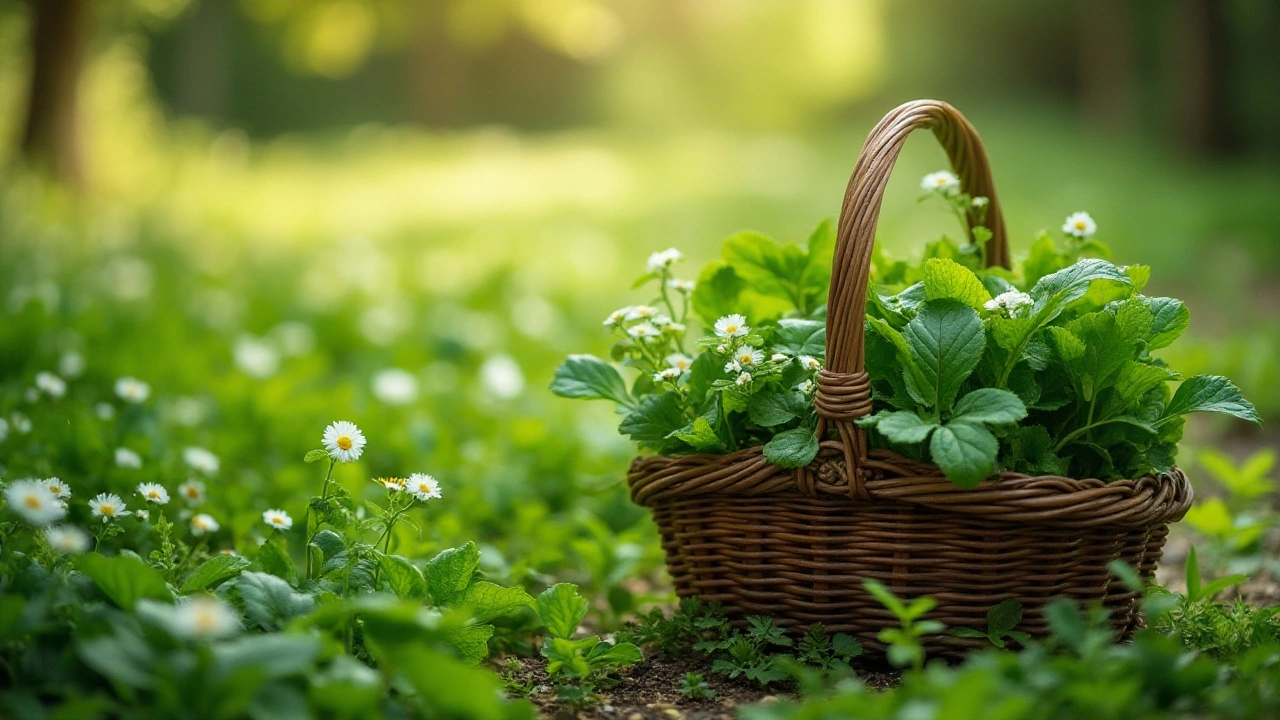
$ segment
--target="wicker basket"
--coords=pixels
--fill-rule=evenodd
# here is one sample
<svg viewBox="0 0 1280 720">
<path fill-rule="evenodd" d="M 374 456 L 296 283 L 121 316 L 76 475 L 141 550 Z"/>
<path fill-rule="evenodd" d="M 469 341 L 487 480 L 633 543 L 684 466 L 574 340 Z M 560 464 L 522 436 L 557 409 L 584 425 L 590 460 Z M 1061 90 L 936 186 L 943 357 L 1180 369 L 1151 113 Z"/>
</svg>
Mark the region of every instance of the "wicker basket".
<svg viewBox="0 0 1280 720">
<path fill-rule="evenodd" d="M 902 597 L 933 596 L 939 604 L 929 616 L 953 627 L 985 628 L 987 610 L 1007 598 L 1017 598 L 1025 608 L 1020 630 L 1040 637 L 1046 632 L 1041 610 L 1048 600 L 1061 595 L 1108 608 L 1120 638 L 1138 625 L 1137 598 L 1107 571 L 1109 562 L 1121 558 L 1150 579 L 1161 555 L 1170 522 L 1179 521 L 1192 502 L 1192 489 L 1180 470 L 1162 476 L 1109 482 L 1005 473 L 964 491 L 946 479 L 937 467 L 883 451 L 868 452 L 864 432 L 853 423 L 872 409 L 863 353 L 864 313 L 874 232 L 888 175 L 909 132 L 929 127 L 945 149 L 965 191 L 990 198 L 988 262 L 1009 266 L 1005 229 L 986 155 L 974 128 L 947 103 L 927 100 L 906 103 L 888 114 L 869 134 L 844 196 L 828 307 L 827 368 L 821 372 L 815 401 L 821 441 L 819 454 L 809 467 L 788 471 L 766 461 L 759 446 L 728 454 L 637 458 L 627 478 L 634 502 L 652 509 L 678 595 L 723 602 L 738 624 L 748 615 L 770 615 L 781 625 L 798 629 L 820 621 L 831 631 L 849 632 L 869 647 L 880 647 L 876 635 L 897 620 L 861 587 L 863 579 L 876 578 Z M 930 652 L 948 654 L 987 643 L 943 634 L 927 641 Z"/>
</svg>

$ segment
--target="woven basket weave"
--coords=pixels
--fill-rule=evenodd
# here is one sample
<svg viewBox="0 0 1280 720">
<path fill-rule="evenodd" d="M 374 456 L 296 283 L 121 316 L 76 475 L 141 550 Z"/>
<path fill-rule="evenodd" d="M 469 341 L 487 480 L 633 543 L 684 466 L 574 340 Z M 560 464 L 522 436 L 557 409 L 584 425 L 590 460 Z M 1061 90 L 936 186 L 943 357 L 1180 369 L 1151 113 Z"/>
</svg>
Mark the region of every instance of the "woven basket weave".
<svg viewBox="0 0 1280 720">
<path fill-rule="evenodd" d="M 634 502 L 652 509 L 678 595 L 722 602 L 738 625 L 749 615 L 771 615 L 779 625 L 798 629 L 820 621 L 830 630 L 854 634 L 863 644 L 878 649 L 877 633 L 898 621 L 861 587 L 864 579 L 878 579 L 901 597 L 933 596 L 939 604 L 928 616 L 952 627 L 986 628 L 986 611 L 1006 598 L 1018 599 L 1025 610 L 1019 629 L 1038 637 L 1047 633 L 1041 611 L 1048 600 L 1060 596 L 1107 607 L 1120 638 L 1138 625 L 1137 598 L 1107 571 L 1109 562 L 1121 558 L 1150 579 L 1160 558 L 1170 522 L 1180 520 L 1192 502 L 1192 489 L 1181 471 L 1133 480 L 1110 481 L 1004 473 L 966 491 L 948 481 L 937 467 L 883 451 L 868 452 L 864 432 L 853 422 L 871 411 L 870 383 L 864 368 L 864 318 L 873 236 L 888 176 L 910 131 L 928 127 L 944 148 L 965 192 L 988 197 L 988 263 L 1009 267 L 1006 233 L 986 155 L 974 128 L 949 104 L 925 99 L 904 104 L 887 115 L 871 132 L 853 171 L 843 202 L 828 306 L 826 367 L 820 374 L 815 400 L 821 451 L 808 467 L 788 471 L 766 461 L 759 446 L 728 454 L 637 458 L 627 478 Z M 930 653 L 949 655 L 988 641 L 941 635 L 926 640 Z"/>
</svg>

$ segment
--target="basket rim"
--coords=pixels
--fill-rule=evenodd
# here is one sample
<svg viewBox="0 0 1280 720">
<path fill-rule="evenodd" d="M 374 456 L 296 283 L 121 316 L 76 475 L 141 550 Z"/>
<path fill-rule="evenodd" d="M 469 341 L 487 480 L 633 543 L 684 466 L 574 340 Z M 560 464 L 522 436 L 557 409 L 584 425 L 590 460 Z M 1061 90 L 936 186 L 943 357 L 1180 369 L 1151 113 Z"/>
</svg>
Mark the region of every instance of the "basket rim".
<svg viewBox="0 0 1280 720">
<path fill-rule="evenodd" d="M 841 440 L 822 441 L 817 458 L 805 468 L 786 469 L 767 461 L 760 445 L 721 455 L 698 453 L 676 456 L 654 455 L 634 458 L 627 478 L 634 503 L 653 508 L 673 502 L 697 499 L 713 500 L 736 497 L 776 496 L 779 500 L 809 498 L 834 501 L 909 504 L 962 515 L 1011 523 L 1045 523 L 1083 527 L 1110 525 L 1145 527 L 1179 521 L 1189 508 L 1195 495 L 1182 469 L 1134 479 L 1105 480 L 1002 472 L 967 490 L 952 483 L 935 465 L 909 459 L 887 450 L 870 451 L 858 464 L 851 482 L 844 463 L 844 448 Z"/>
</svg>

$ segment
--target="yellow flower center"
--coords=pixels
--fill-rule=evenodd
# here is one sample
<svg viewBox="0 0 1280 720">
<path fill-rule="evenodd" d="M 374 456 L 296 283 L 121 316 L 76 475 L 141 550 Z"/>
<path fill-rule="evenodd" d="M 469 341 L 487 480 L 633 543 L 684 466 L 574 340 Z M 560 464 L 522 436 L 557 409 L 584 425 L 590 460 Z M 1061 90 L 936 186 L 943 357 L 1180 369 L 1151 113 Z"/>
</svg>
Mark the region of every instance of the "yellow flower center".
<svg viewBox="0 0 1280 720">
<path fill-rule="evenodd" d="M 731 333 L 729 334 L 735 333 L 739 330 L 737 325 L 727 325 L 725 328 L 726 333 Z"/>
<path fill-rule="evenodd" d="M 278 515 L 273 515 L 271 518 L 271 523 L 274 525 L 283 525 L 283 518 Z"/>
<path fill-rule="evenodd" d="M 936 180 L 936 184 L 939 186 L 943 186 L 947 184 L 948 180 L 946 177 L 938 177 Z"/>
<path fill-rule="evenodd" d="M 106 504 L 102 504 L 99 508 L 100 513 L 105 516 L 115 516 L 116 512 L 114 505 Z"/>
<path fill-rule="evenodd" d="M 192 486 L 188 486 L 185 490 L 186 496 L 193 499 L 198 498 L 200 491 L 196 487 Z"/>
<path fill-rule="evenodd" d="M 147 492 L 148 499 L 157 499 L 160 497 L 160 493 L 156 490 L 151 490 Z"/>
<path fill-rule="evenodd" d="M 337 438 L 336 445 L 342 450 L 350 450 L 353 446 L 353 440 L 348 436 L 344 435 Z"/>
<path fill-rule="evenodd" d="M 1083 230 L 1086 228 L 1086 224 L 1083 220 L 1078 220 L 1074 222 L 1074 227 L 1078 230 Z"/>
<path fill-rule="evenodd" d="M 28 495 L 24 500 L 24 505 L 30 509 L 39 509 L 43 507 L 43 504 L 40 498 L 34 495 Z"/>
<path fill-rule="evenodd" d="M 193 626 L 196 631 L 200 633 L 208 633 L 213 631 L 216 627 L 216 622 L 213 613 L 206 609 L 202 608 L 193 616 Z"/>
</svg>

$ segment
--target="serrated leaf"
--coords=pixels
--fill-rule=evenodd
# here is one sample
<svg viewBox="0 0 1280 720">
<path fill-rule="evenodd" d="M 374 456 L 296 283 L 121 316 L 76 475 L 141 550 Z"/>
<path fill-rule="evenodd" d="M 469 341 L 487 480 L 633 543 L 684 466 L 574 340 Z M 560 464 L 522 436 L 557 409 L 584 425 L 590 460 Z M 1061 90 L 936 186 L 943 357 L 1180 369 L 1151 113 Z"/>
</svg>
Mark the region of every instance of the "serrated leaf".
<svg viewBox="0 0 1280 720">
<path fill-rule="evenodd" d="M 304 455 L 304 462 L 308 463 L 312 463 L 330 458 L 327 451 L 323 449 L 313 449 Z"/>
<path fill-rule="evenodd" d="M 990 301 L 992 297 L 978 277 L 969 269 L 950 259 L 937 258 L 926 261 L 923 268 L 923 278 L 926 300 L 953 299 L 978 310 L 982 309 L 984 303 Z"/>
<path fill-rule="evenodd" d="M 990 609 L 987 614 L 988 634 L 998 638 L 1007 635 L 1010 631 L 1014 630 L 1021 621 L 1023 616 L 1023 608 L 1018 599 L 1010 598 L 1003 601 Z"/>
<path fill-rule="evenodd" d="M 1146 340 L 1149 351 L 1166 347 L 1182 335 L 1189 325 L 1190 321 L 1190 313 L 1185 304 L 1175 298 L 1147 298 L 1147 303 L 1153 317 L 1151 328 L 1151 336 Z"/>
<path fill-rule="evenodd" d="M 634 410 L 627 415 L 619 426 L 619 432 L 630 437 L 633 441 L 657 450 L 663 450 L 671 433 L 681 430 L 687 424 L 687 418 L 680 406 L 678 398 L 673 392 L 643 396 Z"/>
<path fill-rule="evenodd" d="M 798 417 L 797 409 L 799 404 L 804 402 L 800 398 L 798 402 L 799 394 L 793 391 L 775 391 L 773 392 L 762 392 L 751 397 L 748 404 L 748 414 L 751 422 L 762 427 L 771 427 L 785 423 Z"/>
<path fill-rule="evenodd" d="M 297 572 L 296 567 L 287 550 L 287 542 L 281 533 L 274 533 L 271 537 L 260 546 L 257 561 L 263 571 L 280 578 L 291 584 L 296 584 L 297 578 Z"/>
<path fill-rule="evenodd" d="M 383 577 L 387 582 L 392 591 L 400 598 L 422 601 L 426 598 L 428 593 L 426 580 L 422 571 L 406 558 L 398 555 L 379 554 L 379 561 Z"/>
<path fill-rule="evenodd" d="M 255 624 L 266 630 L 274 630 L 280 627 L 291 618 L 309 613 L 314 607 L 314 601 L 311 596 L 297 592 L 285 581 L 275 576 L 260 572 L 245 571 L 235 581 L 235 589 L 244 604 L 246 618 Z"/>
<path fill-rule="evenodd" d="M 819 442 L 813 430 L 803 426 L 776 434 L 763 448 L 764 457 L 778 467 L 787 468 L 803 467 L 813 461 L 819 449 Z"/>
<path fill-rule="evenodd" d="M 930 441 L 930 456 L 932 461 L 939 466 L 949 480 L 964 488 L 972 487 L 992 474 L 999 447 L 997 439 L 984 426 L 957 420 L 933 431 Z"/>
<path fill-rule="evenodd" d="M 479 567 L 480 553 L 474 542 L 469 542 L 463 546 L 443 551 L 429 562 L 424 574 L 430 593 L 437 605 L 453 605 L 471 583 Z"/>
<path fill-rule="evenodd" d="M 588 661 L 595 667 L 623 667 L 632 665 L 639 662 L 643 659 L 643 654 L 639 647 L 631 643 L 622 643 L 600 642 L 592 647 L 587 654 Z"/>
<path fill-rule="evenodd" d="M 721 261 L 713 261 L 702 271 L 697 280 L 691 299 L 692 309 L 709 328 L 719 317 L 746 310 L 741 300 L 741 296 L 746 284 L 733 268 Z"/>
<path fill-rule="evenodd" d="M 480 581 L 472 584 L 453 602 L 456 607 L 463 608 L 471 613 L 474 622 L 484 623 L 522 607 L 529 607 L 535 602 L 522 588 L 503 587 L 487 581 Z"/>
<path fill-rule="evenodd" d="M 1108 261 L 1097 259 L 1084 259 L 1068 267 L 1040 278 L 1029 292 L 1035 301 L 1033 312 L 1039 325 L 1049 322 L 1070 304 L 1084 297 L 1095 283 L 1116 283 L 1132 288 L 1131 280 L 1118 267 Z"/>
<path fill-rule="evenodd" d="M 249 559 L 236 555 L 216 555 L 202 563 L 185 579 L 180 588 L 180 594 L 184 595 L 212 588 L 236 576 L 252 564 Z"/>
<path fill-rule="evenodd" d="M 555 377 L 550 387 L 552 392 L 562 397 L 586 399 L 610 399 L 624 407 L 632 407 L 636 403 L 629 394 L 621 376 L 613 366 L 591 355 L 571 355 L 555 370 Z"/>
<path fill-rule="evenodd" d="M 1019 397 L 1010 391 L 993 388 L 979 388 L 968 393 L 957 402 L 953 410 L 952 421 L 963 418 L 966 422 L 992 424 L 1016 423 L 1027 416 L 1027 409 Z"/>
<path fill-rule="evenodd" d="M 131 610 L 139 600 L 144 599 L 172 602 L 173 598 L 162 575 L 135 555 L 121 555 L 109 557 L 96 553 L 86 553 L 75 558 L 76 569 L 91 580 L 115 604 L 125 610 Z"/>
<path fill-rule="evenodd" d="M 1157 424 L 1162 424 L 1176 417 L 1194 412 L 1211 412 L 1229 415 L 1260 424 L 1261 420 L 1255 408 L 1227 378 L 1219 376 L 1198 375 L 1187 379 L 1178 388 L 1162 414 Z"/>
<path fill-rule="evenodd" d="M 874 426 L 888 439 L 893 442 L 911 444 L 923 442 L 933 430 L 940 426 L 936 423 L 927 422 L 920 418 L 917 413 L 910 411 L 898 411 L 894 412 L 882 412 L 858 423 L 865 426 Z"/>
<path fill-rule="evenodd" d="M 347 547 L 345 540 L 339 535 L 331 530 L 325 529 L 317 533 L 310 543 L 310 547 L 314 548 L 320 551 L 321 555 L 320 559 L 322 563 L 327 561 L 346 551 Z"/>
<path fill-rule="evenodd" d="M 543 623 L 552 637 L 565 640 L 571 639 L 577 628 L 586 616 L 588 602 L 578 592 L 577 587 L 569 583 L 560 583 L 549 588 L 537 597 L 535 602 L 536 608 Z"/>
<path fill-rule="evenodd" d="M 807 259 L 803 250 L 794 244 L 781 244 L 766 236 L 752 232 L 742 232 L 728 238 L 722 244 L 722 257 L 748 285 L 754 291 L 786 300 L 793 300 L 802 285 L 807 267 Z"/>
<path fill-rule="evenodd" d="M 464 661 L 471 664 L 478 664 L 488 656 L 488 641 L 493 634 L 495 628 L 491 625 L 484 624 L 452 628 L 446 631 L 446 639 L 459 653 Z"/>
<path fill-rule="evenodd" d="M 785 318 L 778 321 L 778 327 L 771 344 L 775 350 L 794 356 L 804 355 L 821 356 L 825 353 L 826 339 L 826 327 L 824 322 L 805 319 Z"/>
<path fill-rule="evenodd" d="M 935 300 L 924 303 L 915 318 L 908 324 L 903 333 L 925 385 L 918 389 L 924 394 L 927 406 L 941 413 L 950 410 L 960 386 L 971 373 L 981 357 L 985 344 L 982 320 L 974 309 L 953 300 Z"/>
<path fill-rule="evenodd" d="M 683 441 L 698 451 L 709 451 L 723 448 L 724 444 L 718 436 L 705 417 L 700 416 L 686 428 L 673 432 L 670 437 Z"/>
</svg>

